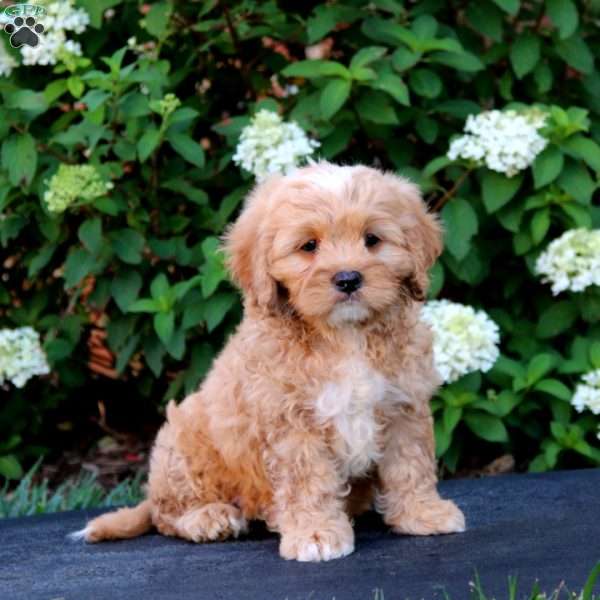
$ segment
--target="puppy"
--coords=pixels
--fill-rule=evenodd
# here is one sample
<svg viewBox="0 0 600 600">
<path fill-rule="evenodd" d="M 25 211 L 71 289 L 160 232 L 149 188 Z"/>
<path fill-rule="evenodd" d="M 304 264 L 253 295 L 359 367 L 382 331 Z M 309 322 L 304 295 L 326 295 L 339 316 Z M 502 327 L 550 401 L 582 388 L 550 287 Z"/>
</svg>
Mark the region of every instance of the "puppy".
<svg viewBox="0 0 600 600">
<path fill-rule="evenodd" d="M 225 240 L 231 274 L 244 293 L 244 317 L 198 392 L 167 408 L 167 421 L 158 434 L 151 456 L 147 499 L 135 508 L 126 508 L 95 518 L 78 535 L 89 542 L 137 536 L 154 526 L 159 532 L 197 542 L 219 540 L 242 533 L 251 519 L 262 519 L 281 536 L 280 553 L 283 558 L 318 562 L 348 555 L 355 549 L 351 518 L 374 505 L 397 534 L 427 535 L 464 531 L 464 515 L 451 501 L 440 499 L 436 489 L 436 467 L 429 399 L 440 382 L 432 363 L 431 333 L 418 319 L 428 283 L 427 271 L 442 250 L 439 222 L 427 212 L 416 186 L 404 179 L 362 166 L 336 166 L 322 162 L 283 176 L 274 176 L 255 188 Z"/>
</svg>

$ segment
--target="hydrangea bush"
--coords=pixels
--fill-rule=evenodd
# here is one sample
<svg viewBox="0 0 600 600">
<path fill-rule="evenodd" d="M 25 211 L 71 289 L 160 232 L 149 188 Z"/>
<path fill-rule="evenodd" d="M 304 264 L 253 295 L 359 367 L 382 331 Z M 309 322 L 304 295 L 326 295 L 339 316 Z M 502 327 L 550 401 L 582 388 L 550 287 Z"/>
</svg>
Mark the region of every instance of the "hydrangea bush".
<svg viewBox="0 0 600 600">
<path fill-rule="evenodd" d="M 94 418 L 108 396 L 124 405 L 140 397 L 149 416 L 169 398 L 179 398 L 196 387 L 240 315 L 239 296 L 229 282 L 218 249 L 221 234 L 255 180 L 318 157 L 345 163 L 362 162 L 401 173 L 418 182 L 432 211 L 438 212 L 446 228 L 445 252 L 433 269 L 430 299 L 422 314 L 435 333 L 436 363 L 446 383 L 433 401 L 438 454 L 444 470 L 451 471 L 510 452 L 520 468 L 534 470 L 600 464 L 597 372 L 600 367 L 599 205 L 600 139 L 600 77 L 595 58 L 600 50 L 600 3 L 596 0 L 484 0 L 459 3 L 389 0 L 294 3 L 242 0 L 237 3 L 111 0 L 45 0 L 45 43 L 34 49 L 14 50 L 0 31 L 0 326 L 2 332 L 30 331 L 21 376 L 5 371 L 20 362 L 1 363 L 0 474 L 18 477 L 20 466 L 72 429 Z"/>
</svg>

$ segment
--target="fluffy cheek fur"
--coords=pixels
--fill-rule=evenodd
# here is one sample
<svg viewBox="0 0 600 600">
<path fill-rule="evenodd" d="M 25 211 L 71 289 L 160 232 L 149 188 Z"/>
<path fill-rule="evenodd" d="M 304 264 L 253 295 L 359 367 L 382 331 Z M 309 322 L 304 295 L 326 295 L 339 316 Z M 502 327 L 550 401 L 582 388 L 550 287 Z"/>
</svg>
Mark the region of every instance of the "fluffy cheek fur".
<svg viewBox="0 0 600 600">
<path fill-rule="evenodd" d="M 308 255 L 297 252 L 273 262 L 270 272 L 272 277 L 283 285 L 289 294 L 288 300 L 295 310 L 306 319 L 326 321 L 334 326 L 345 322 L 362 321 L 381 313 L 397 302 L 408 293 L 411 275 L 415 269 L 410 255 L 400 248 L 390 243 L 384 243 L 376 250 L 370 252 L 365 249 L 362 242 L 356 242 L 354 250 L 355 258 L 344 258 L 328 255 L 326 249 L 314 255 Z M 363 278 L 363 286 L 350 298 L 335 289 L 331 280 L 337 272 L 342 270 L 359 271 Z"/>
</svg>

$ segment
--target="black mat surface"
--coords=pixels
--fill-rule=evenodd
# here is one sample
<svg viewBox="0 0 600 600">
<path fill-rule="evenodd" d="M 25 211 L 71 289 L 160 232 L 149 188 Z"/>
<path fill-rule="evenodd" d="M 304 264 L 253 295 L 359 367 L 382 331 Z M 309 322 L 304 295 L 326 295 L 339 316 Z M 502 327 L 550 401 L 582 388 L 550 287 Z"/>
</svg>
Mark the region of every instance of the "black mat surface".
<svg viewBox="0 0 600 600">
<path fill-rule="evenodd" d="M 468 598 L 470 581 L 476 568 L 486 589 L 500 600 L 506 598 L 507 574 L 518 575 L 524 594 L 538 578 L 544 590 L 554 589 L 563 579 L 569 588 L 580 590 L 590 570 L 600 558 L 600 470 L 586 470 L 538 475 L 525 475 L 445 482 L 441 485 L 442 495 L 454 499 L 466 513 L 468 530 L 465 534 L 424 538 L 396 536 L 388 532 L 374 514 L 358 520 L 355 554 L 343 559 L 319 564 L 288 562 L 278 558 L 276 537 L 257 528 L 244 540 L 197 545 L 152 534 L 133 540 L 90 545 L 65 539 L 65 534 L 83 526 L 87 517 L 98 511 L 64 513 L 24 519 L 0 520 L 0 599 L 5 600 L 119 600 L 187 599 L 234 600 L 372 600 L 376 589 L 383 590 L 386 600 L 443 598 L 442 587 L 455 600 Z"/>
</svg>

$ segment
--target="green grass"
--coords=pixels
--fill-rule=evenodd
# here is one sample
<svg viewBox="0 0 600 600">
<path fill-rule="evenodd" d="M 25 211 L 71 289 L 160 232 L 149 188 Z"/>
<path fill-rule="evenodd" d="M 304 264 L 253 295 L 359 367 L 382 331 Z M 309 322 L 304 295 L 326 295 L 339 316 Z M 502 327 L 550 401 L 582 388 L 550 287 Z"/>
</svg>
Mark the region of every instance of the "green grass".
<svg viewBox="0 0 600 600">
<path fill-rule="evenodd" d="M 570 592 L 562 585 L 548 595 L 540 589 L 536 582 L 531 591 L 520 592 L 518 585 L 518 578 L 513 576 L 508 577 L 507 595 L 497 596 L 499 597 L 488 595 L 483 588 L 479 575 L 475 573 L 474 579 L 469 585 L 470 587 L 469 600 L 600 600 L 600 596 L 594 593 L 594 587 L 600 574 L 600 562 L 598 562 L 592 570 L 581 592 Z M 374 592 L 373 600 L 385 600 L 385 596 L 383 590 L 377 589 Z M 463 600 L 463 596 L 456 599 L 452 598 L 449 594 L 444 591 L 442 591 L 444 600 Z"/>
<path fill-rule="evenodd" d="M 66 481 L 54 489 L 50 489 L 46 479 L 40 483 L 34 482 L 34 477 L 39 466 L 39 462 L 27 473 L 15 488 L 10 488 L 7 481 L 0 490 L 0 518 L 28 516 L 70 510 L 114 506 L 137 503 L 143 498 L 142 483 L 142 474 L 132 479 L 127 479 L 108 492 L 98 483 L 96 476 L 90 473 L 84 473 L 74 479 Z"/>
<path fill-rule="evenodd" d="M 600 596 L 594 593 L 594 587 L 600 574 L 600 562 L 595 565 L 590 574 L 582 591 L 578 593 L 569 591 L 562 585 L 548 595 L 540 589 L 537 581 L 529 593 L 519 592 L 517 576 L 508 576 L 507 600 L 600 600 Z M 496 600 L 496 598 L 487 595 L 484 590 L 478 574 L 476 573 L 471 586 L 470 600 Z M 445 600 L 452 600 L 446 593 Z"/>
</svg>

